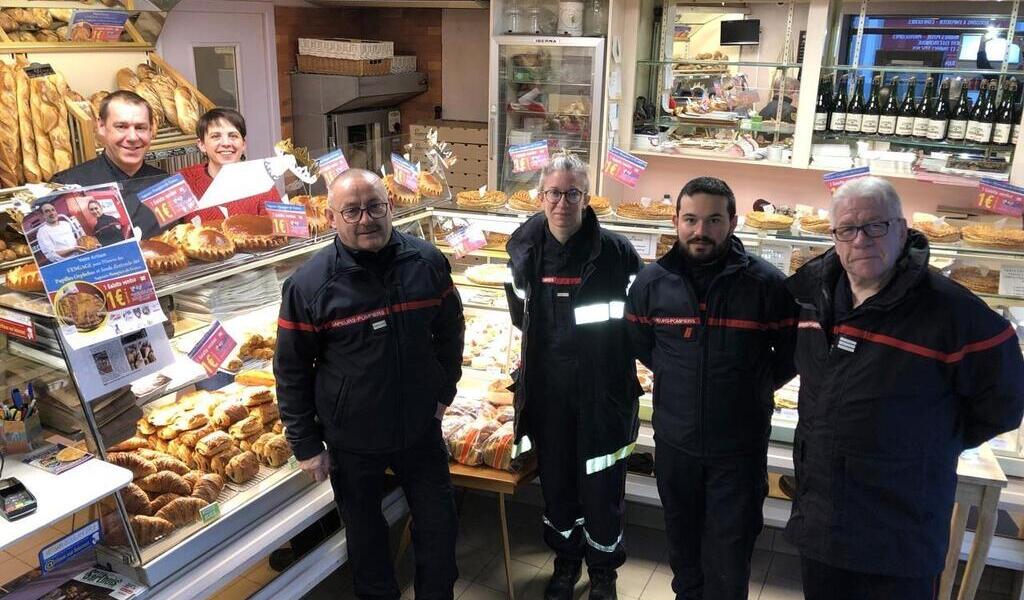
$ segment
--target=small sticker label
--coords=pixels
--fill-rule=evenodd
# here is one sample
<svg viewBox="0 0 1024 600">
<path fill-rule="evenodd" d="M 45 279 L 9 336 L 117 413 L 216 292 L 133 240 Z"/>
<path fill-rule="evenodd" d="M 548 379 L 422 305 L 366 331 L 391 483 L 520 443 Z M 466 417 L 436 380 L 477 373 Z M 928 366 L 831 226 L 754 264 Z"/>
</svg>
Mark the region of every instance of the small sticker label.
<svg viewBox="0 0 1024 600">
<path fill-rule="evenodd" d="M 293 455 L 294 456 L 290 456 L 287 462 L 289 469 L 294 470 L 299 468 L 299 462 L 297 458 Z"/>
<path fill-rule="evenodd" d="M 373 330 L 376 331 L 380 330 L 387 327 L 387 325 L 386 321 L 382 320 L 375 322 L 372 325 Z"/>
<path fill-rule="evenodd" d="M 221 516 L 221 512 L 219 502 L 214 502 L 205 506 L 200 509 L 200 516 L 203 523 L 206 524 L 215 520 Z"/>
</svg>

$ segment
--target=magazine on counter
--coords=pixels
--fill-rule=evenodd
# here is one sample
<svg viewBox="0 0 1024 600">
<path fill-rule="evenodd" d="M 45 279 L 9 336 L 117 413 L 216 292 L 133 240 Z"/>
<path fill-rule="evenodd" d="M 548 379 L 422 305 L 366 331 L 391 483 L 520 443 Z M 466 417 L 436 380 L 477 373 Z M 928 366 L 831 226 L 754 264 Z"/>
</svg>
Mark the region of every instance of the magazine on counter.
<svg viewBox="0 0 1024 600">
<path fill-rule="evenodd" d="M 90 568 L 64 583 L 58 588 L 41 597 L 40 600 L 128 600 L 140 596 L 147 588 L 130 580 L 119 574 L 96 568 Z"/>
<path fill-rule="evenodd" d="M 57 443 L 47 445 L 26 455 L 23 459 L 24 463 L 47 471 L 53 474 L 59 474 L 77 466 L 93 458 L 92 454 L 76 448 Z"/>
</svg>

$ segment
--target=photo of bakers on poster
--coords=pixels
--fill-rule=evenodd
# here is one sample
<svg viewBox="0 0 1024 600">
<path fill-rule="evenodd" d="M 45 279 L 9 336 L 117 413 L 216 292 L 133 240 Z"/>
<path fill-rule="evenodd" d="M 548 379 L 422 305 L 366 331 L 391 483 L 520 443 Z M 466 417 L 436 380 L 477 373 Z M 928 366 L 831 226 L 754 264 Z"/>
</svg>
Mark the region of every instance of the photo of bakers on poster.
<svg viewBox="0 0 1024 600">
<path fill-rule="evenodd" d="M 165 318 L 160 306 L 140 248 L 116 183 L 56 193 L 37 199 L 23 221 L 23 227 L 63 336 L 72 348 L 78 349 L 164 322 Z"/>
</svg>

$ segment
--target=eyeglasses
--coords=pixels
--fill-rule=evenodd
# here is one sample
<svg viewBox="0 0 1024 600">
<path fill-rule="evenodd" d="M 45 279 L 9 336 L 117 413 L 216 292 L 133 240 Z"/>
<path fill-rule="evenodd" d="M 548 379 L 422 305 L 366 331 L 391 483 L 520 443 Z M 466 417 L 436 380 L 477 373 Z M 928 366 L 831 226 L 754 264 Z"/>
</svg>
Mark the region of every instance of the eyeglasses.
<svg viewBox="0 0 1024 600">
<path fill-rule="evenodd" d="M 383 217 L 387 214 L 389 206 L 386 202 L 370 204 L 364 208 L 356 207 L 350 207 L 337 211 L 341 216 L 344 222 L 352 224 L 357 223 L 361 220 L 364 212 L 368 214 L 373 219 L 379 219 Z"/>
<path fill-rule="evenodd" d="M 566 202 L 572 205 L 579 204 L 586 194 L 585 192 L 575 188 L 571 188 L 565 192 L 555 189 L 549 189 L 542 192 L 544 199 L 549 203 L 553 205 L 557 203 L 564 198 Z"/>
<path fill-rule="evenodd" d="M 845 226 L 832 229 L 831 232 L 837 241 L 850 242 L 855 240 L 859 232 L 863 232 L 868 238 L 880 238 L 886 235 L 889 231 L 890 227 L 893 222 L 901 221 L 903 219 L 892 219 L 892 220 L 872 222 L 857 226 Z"/>
</svg>

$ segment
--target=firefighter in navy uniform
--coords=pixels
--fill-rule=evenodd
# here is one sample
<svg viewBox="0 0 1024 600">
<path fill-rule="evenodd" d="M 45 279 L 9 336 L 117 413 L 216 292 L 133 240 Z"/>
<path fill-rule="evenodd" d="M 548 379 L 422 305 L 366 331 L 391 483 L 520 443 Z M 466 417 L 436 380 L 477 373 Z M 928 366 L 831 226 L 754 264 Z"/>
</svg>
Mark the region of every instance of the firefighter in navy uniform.
<svg viewBox="0 0 1024 600">
<path fill-rule="evenodd" d="M 546 588 L 545 599 L 570 599 L 585 558 L 590 576 L 590 599 L 599 600 L 615 599 L 616 570 L 626 559 L 622 541 L 626 458 L 632 452 L 638 429 L 638 399 L 640 392 L 623 316 L 627 286 L 643 264 L 626 238 L 603 230 L 589 206 L 587 166 L 573 154 L 557 154 L 542 172 L 540 191 L 545 209 L 518 228 L 507 243 L 513 280 L 506 288 L 513 323 L 522 331 L 522 365 L 514 375 L 517 451 L 535 447 L 545 504 L 544 539 L 556 554 L 553 574 Z"/>
<path fill-rule="evenodd" d="M 402 487 L 412 515 L 412 539 L 416 561 L 415 592 L 418 599 L 451 600 L 457 573 L 455 553 L 457 518 L 448 467 L 448 454 L 441 435 L 440 418 L 454 397 L 461 374 L 464 322 L 461 303 L 452 283 L 449 264 L 436 247 L 391 228 L 391 210 L 383 182 L 371 172 L 351 168 L 331 183 L 328 208 L 337 232 L 335 243 L 314 255 L 284 283 L 274 364 L 278 400 L 287 438 L 301 467 L 320 481 L 329 476 L 345 524 L 356 595 L 361 599 L 399 599 L 388 546 L 388 525 L 382 514 L 385 472 L 390 467 Z"/>
<path fill-rule="evenodd" d="M 627 315 L 636 354 L 655 373 L 654 418 L 657 481 L 665 518 L 674 591 L 678 600 L 737 600 L 747 598 L 752 553 L 763 524 L 762 507 L 767 491 L 766 453 L 771 424 L 774 390 L 794 376 L 791 327 L 796 307 L 784 288 L 785 275 L 762 259 L 746 252 L 741 241 L 733 235 L 737 223 L 734 193 L 723 180 L 702 176 L 687 183 L 679 194 L 674 222 L 679 240 L 666 255 L 644 269 L 630 288 Z"/>
<path fill-rule="evenodd" d="M 934 599 L 947 552 L 959 453 L 1020 426 L 1024 403 L 1024 363 L 1013 326 L 967 289 L 929 269 L 929 245 L 923 234 L 907 228 L 897 193 L 884 179 L 870 177 L 844 184 L 833 197 L 831 217 L 834 248 L 809 262 L 786 282 L 800 307 L 795 359 L 800 376 L 799 419 L 793 447 L 797 490 L 786 534 L 801 552 L 804 594 L 810 600 Z"/>
</svg>

